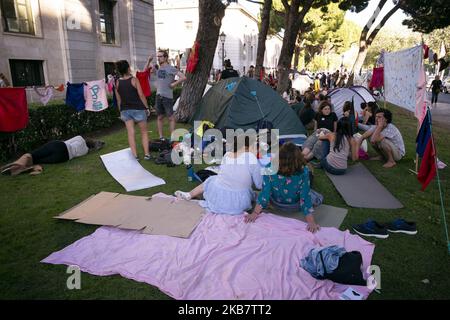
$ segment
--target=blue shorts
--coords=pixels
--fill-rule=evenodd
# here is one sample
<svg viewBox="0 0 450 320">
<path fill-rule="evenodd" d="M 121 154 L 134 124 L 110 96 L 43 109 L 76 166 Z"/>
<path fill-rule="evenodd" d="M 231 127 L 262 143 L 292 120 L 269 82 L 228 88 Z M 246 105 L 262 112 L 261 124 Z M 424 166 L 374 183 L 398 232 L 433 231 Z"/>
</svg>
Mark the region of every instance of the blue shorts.
<svg viewBox="0 0 450 320">
<path fill-rule="evenodd" d="M 128 109 L 130 110 L 125 110 L 121 111 L 121 117 L 120 117 L 122 121 L 126 122 L 130 120 L 134 120 L 132 121 L 137 122 L 147 121 L 147 114 L 145 110 L 140 110 Z"/>
</svg>

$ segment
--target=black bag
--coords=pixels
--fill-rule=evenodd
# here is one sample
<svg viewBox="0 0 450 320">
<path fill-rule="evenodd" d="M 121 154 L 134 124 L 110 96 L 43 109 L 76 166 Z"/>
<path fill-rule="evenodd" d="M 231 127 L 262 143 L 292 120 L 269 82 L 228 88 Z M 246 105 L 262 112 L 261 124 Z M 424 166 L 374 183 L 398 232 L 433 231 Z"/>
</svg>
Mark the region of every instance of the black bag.
<svg viewBox="0 0 450 320">
<path fill-rule="evenodd" d="M 175 165 L 172 160 L 171 155 L 172 151 L 170 150 L 163 150 L 155 160 L 155 164 L 156 164 L 160 165 L 165 164 L 169 167 L 171 167 L 175 166 Z"/>
<path fill-rule="evenodd" d="M 214 172 L 209 170 L 200 170 L 196 172 L 197 176 L 201 179 L 202 182 L 205 182 L 208 177 L 216 175 L 218 174 Z"/>
<path fill-rule="evenodd" d="M 165 140 L 154 140 L 149 143 L 149 150 L 152 152 L 160 152 L 166 150 L 170 150 L 172 147 L 170 142 Z"/>
<path fill-rule="evenodd" d="M 319 253 L 325 270 L 323 279 L 327 279 L 337 283 L 349 285 L 353 285 L 366 286 L 366 280 L 364 280 L 361 270 L 362 260 L 361 253 L 357 251 L 350 252 L 346 252 L 344 255 L 340 257 L 338 266 L 332 273 L 328 273 L 325 267 L 323 260 L 322 253 Z"/>
</svg>

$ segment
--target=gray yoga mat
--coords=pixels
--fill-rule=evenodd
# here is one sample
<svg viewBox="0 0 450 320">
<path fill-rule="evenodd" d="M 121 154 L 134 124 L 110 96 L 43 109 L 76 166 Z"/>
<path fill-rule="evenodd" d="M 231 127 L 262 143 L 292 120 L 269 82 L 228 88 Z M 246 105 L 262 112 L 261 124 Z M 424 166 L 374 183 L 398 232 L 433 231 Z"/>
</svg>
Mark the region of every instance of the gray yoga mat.
<svg viewBox="0 0 450 320">
<path fill-rule="evenodd" d="M 370 172 L 365 166 L 360 163 L 356 164 L 356 165 L 349 167 L 344 175 L 334 175 L 326 173 L 342 197 L 349 206 L 361 208 L 388 209 L 396 209 L 403 208 L 403 204 L 393 196 Z"/>
<path fill-rule="evenodd" d="M 332 227 L 339 228 L 348 212 L 348 209 L 339 208 L 323 204 L 316 208 L 315 207 L 314 218 L 315 222 L 322 227 Z M 296 219 L 301 221 L 306 222 L 305 217 L 301 212 L 286 212 L 271 206 L 266 210 L 264 210 L 280 216 Z"/>
</svg>

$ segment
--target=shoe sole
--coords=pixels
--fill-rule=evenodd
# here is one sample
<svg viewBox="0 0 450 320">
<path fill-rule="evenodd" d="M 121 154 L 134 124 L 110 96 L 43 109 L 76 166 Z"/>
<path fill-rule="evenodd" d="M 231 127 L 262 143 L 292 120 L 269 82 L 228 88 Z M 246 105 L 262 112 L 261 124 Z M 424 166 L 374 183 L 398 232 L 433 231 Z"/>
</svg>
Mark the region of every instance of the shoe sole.
<svg viewBox="0 0 450 320">
<path fill-rule="evenodd" d="M 417 234 L 417 230 L 415 231 L 398 230 L 391 230 L 387 229 L 388 232 L 395 233 L 402 233 L 410 235 L 414 235 Z"/>
<path fill-rule="evenodd" d="M 387 235 L 371 234 L 365 234 L 354 229 L 353 230 L 360 235 L 371 237 L 377 237 L 375 238 L 385 239 L 389 237 L 388 233 Z"/>
</svg>

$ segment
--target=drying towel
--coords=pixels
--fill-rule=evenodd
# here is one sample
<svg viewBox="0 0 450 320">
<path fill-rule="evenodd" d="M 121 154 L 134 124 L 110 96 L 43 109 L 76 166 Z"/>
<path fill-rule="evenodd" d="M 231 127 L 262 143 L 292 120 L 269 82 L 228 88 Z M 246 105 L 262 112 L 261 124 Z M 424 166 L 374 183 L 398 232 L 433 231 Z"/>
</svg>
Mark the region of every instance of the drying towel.
<svg viewBox="0 0 450 320">
<path fill-rule="evenodd" d="M 383 71 L 384 73 L 384 68 L 382 67 L 378 67 L 380 68 L 374 68 L 372 78 L 369 87 L 372 88 L 379 88 L 383 86 L 384 84 L 384 76 Z"/>
<path fill-rule="evenodd" d="M 151 95 L 151 90 L 149 82 L 150 74 L 150 69 L 145 70 L 147 71 L 140 72 L 136 72 L 136 78 L 138 79 L 142 89 L 145 96 L 146 97 L 152 96 Z"/>
<path fill-rule="evenodd" d="M 86 99 L 85 106 L 85 111 L 94 111 L 96 112 L 105 110 L 108 106 L 105 80 L 100 80 L 87 82 L 84 91 L 85 101 Z"/>
<path fill-rule="evenodd" d="M 28 112 L 26 95 L 25 88 L 0 88 L 0 132 L 14 132 L 22 129 L 26 127 L 28 123 Z"/>
<path fill-rule="evenodd" d="M 48 86 L 46 87 L 45 87 L 43 92 L 40 92 L 38 88 L 34 87 L 34 90 L 39 97 L 39 99 L 44 106 L 46 106 L 53 96 L 54 92 L 54 88 L 52 86 Z"/>
<path fill-rule="evenodd" d="M 67 84 L 66 99 L 66 105 L 67 105 L 74 108 L 78 111 L 82 111 L 85 107 L 85 103 L 84 90 L 85 83 L 82 83 L 72 84 L 68 82 Z"/>
</svg>

